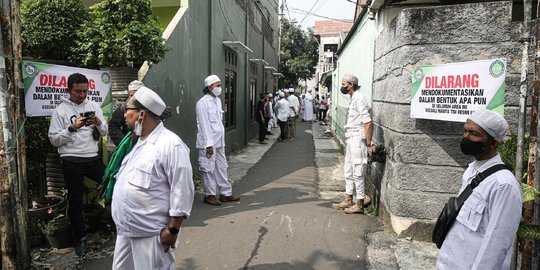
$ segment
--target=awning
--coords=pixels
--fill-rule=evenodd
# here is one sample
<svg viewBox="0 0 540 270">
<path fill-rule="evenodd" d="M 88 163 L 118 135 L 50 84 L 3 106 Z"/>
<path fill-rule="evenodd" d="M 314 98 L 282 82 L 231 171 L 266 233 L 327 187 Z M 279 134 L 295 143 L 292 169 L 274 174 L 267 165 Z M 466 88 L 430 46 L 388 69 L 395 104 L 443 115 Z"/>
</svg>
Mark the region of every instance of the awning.
<svg viewBox="0 0 540 270">
<path fill-rule="evenodd" d="M 285 76 L 281 73 L 276 72 L 271 74 L 274 76 L 277 77 L 283 77 Z"/>
<path fill-rule="evenodd" d="M 325 82 L 328 76 L 331 76 L 331 74 L 333 71 L 334 70 L 329 70 L 327 71 L 323 73 L 322 73 L 320 81 L 318 83 L 320 84 Z"/>
<path fill-rule="evenodd" d="M 274 70 L 272 71 L 277 72 L 277 69 L 271 66 L 265 66 L 265 68 L 264 66 L 265 70 Z"/>
<path fill-rule="evenodd" d="M 253 51 L 247 46 L 240 41 L 223 41 L 223 45 L 237 52 L 238 53 L 252 53 Z"/>
<path fill-rule="evenodd" d="M 268 62 L 263 59 L 255 58 L 250 58 L 249 61 L 253 63 L 258 64 L 268 65 Z"/>
</svg>

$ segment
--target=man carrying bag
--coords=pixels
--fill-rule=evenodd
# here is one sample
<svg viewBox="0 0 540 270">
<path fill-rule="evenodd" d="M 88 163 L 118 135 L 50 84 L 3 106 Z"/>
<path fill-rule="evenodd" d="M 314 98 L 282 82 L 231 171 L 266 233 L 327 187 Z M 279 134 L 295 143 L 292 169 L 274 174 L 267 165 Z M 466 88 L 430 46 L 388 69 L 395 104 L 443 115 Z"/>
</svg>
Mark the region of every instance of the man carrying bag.
<svg viewBox="0 0 540 270">
<path fill-rule="evenodd" d="M 520 186 L 511 172 L 505 169 L 502 161 L 497 151 L 497 147 L 508 131 L 508 124 L 504 118 L 495 112 L 484 109 L 480 109 L 470 116 L 465 123 L 463 137 L 460 147 L 463 153 L 474 157 L 474 161 L 469 166 L 463 176 L 460 197 L 450 199 L 438 220 L 433 233 L 433 239 L 441 249 L 437 262 L 437 269 L 509 269 L 513 250 L 512 244 L 516 234 L 521 217 L 522 199 Z"/>
</svg>

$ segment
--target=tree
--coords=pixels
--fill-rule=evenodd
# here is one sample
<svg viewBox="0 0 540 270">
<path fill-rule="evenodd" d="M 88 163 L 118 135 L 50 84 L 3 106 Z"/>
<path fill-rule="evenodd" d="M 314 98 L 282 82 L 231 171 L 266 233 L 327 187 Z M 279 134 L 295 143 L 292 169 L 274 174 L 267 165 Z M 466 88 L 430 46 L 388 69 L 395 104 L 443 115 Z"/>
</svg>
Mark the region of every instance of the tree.
<svg viewBox="0 0 540 270">
<path fill-rule="evenodd" d="M 38 59 L 68 60 L 72 47 L 74 47 L 77 34 L 83 24 L 88 18 L 87 10 L 81 0 L 27 0 L 22 3 L 21 12 L 22 42 L 23 50 L 23 54 Z"/>
<path fill-rule="evenodd" d="M 289 22 L 287 19 L 283 19 L 282 24 L 282 32 L 280 54 L 281 54 L 280 67 L 280 71 L 284 76 L 283 83 L 287 86 L 296 86 L 300 80 L 307 80 L 313 78 L 318 59 L 318 44 L 313 32 L 313 29 L 309 28 L 307 32 L 302 30 L 295 20 Z"/>
<path fill-rule="evenodd" d="M 74 61 L 79 61 L 89 67 L 122 67 L 129 66 L 128 61 L 140 64 L 145 61 L 156 63 L 161 61 L 169 48 L 165 45 L 161 35 L 161 31 L 157 23 L 157 19 L 152 10 L 150 0 L 105 0 L 91 7 L 91 19 L 85 22 L 82 29 L 78 34 L 74 57 Z"/>
</svg>

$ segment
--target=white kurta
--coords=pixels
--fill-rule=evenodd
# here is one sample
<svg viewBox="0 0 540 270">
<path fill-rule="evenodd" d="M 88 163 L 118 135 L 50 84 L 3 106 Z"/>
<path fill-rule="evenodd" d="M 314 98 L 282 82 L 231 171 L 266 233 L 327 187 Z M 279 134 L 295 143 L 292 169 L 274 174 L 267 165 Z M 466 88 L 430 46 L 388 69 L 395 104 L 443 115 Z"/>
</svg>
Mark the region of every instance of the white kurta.
<svg viewBox="0 0 540 270">
<path fill-rule="evenodd" d="M 196 107 L 197 125 L 198 129 L 197 134 L 197 141 L 199 168 L 205 185 L 204 189 L 205 195 L 217 195 L 219 186 L 222 195 L 227 196 L 232 195 L 232 188 L 227 178 L 227 162 L 225 154 L 225 131 L 223 123 L 223 112 L 220 98 L 207 94 L 197 102 Z M 214 154 L 211 156 L 207 156 L 206 151 L 206 147 L 213 147 Z"/>
<path fill-rule="evenodd" d="M 364 124 L 371 122 L 370 107 L 366 98 L 361 94 L 359 89 L 354 92 L 349 103 L 347 122 L 345 126 L 346 147 L 344 171 L 346 183 L 346 194 L 352 195 L 356 188 L 356 199 L 364 199 L 365 195 L 365 174 L 367 167 L 368 156 L 367 155 L 367 147 L 365 141 Z"/>
<path fill-rule="evenodd" d="M 197 127 L 198 129 L 196 147 L 199 149 L 206 149 L 207 147 L 220 148 L 225 147 L 225 132 L 223 122 L 223 113 L 221 101 L 218 97 L 214 97 L 210 94 L 206 94 L 196 103 Z"/>
<path fill-rule="evenodd" d="M 313 113 L 313 97 L 311 94 L 307 93 L 305 96 L 304 100 L 303 98 L 304 106 L 303 114 L 302 118 L 305 120 L 303 121 L 312 121 L 313 119 L 314 114 Z"/>
<path fill-rule="evenodd" d="M 292 104 L 293 109 L 291 109 L 289 117 L 294 117 L 299 113 L 300 107 L 299 98 L 292 94 L 286 99 L 290 102 L 291 106 Z"/>
<path fill-rule="evenodd" d="M 511 172 L 507 170 L 501 170 L 484 179 L 465 202 L 456 220 L 449 231 L 441 248 L 437 263 L 437 269 L 509 269 L 513 250 L 512 243 L 516 235 L 521 217 L 522 201 L 521 187 Z M 499 155 L 484 162 L 473 161 L 463 175 L 461 192 L 477 174 L 494 165 L 503 163 Z"/>
<path fill-rule="evenodd" d="M 118 235 L 129 237 L 147 237 L 159 235 L 161 229 L 169 225 L 170 217 L 189 216 L 191 212 L 194 196 L 194 188 L 191 165 L 189 157 L 189 149 L 177 135 L 167 129 L 160 123 L 144 141 L 139 140 L 128 155 L 123 159 L 121 167 L 116 177 L 117 180 L 114 189 L 112 203 L 112 216 L 115 222 Z"/>
<path fill-rule="evenodd" d="M 287 122 L 290 112 L 291 109 L 292 111 L 292 105 L 284 98 L 282 98 L 277 102 L 276 107 L 277 117 L 279 121 L 283 122 Z"/>
</svg>

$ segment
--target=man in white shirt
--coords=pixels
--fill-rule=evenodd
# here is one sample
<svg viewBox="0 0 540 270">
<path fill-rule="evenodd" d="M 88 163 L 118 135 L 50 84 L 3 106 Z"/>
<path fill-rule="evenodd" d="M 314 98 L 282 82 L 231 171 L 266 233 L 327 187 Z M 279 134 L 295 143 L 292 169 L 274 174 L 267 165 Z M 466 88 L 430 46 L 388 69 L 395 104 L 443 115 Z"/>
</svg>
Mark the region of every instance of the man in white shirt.
<svg viewBox="0 0 540 270">
<path fill-rule="evenodd" d="M 289 88 L 288 90 L 288 94 L 287 99 L 292 106 L 292 110 L 290 110 L 290 112 L 288 120 L 288 135 L 290 140 L 294 140 L 296 135 L 296 122 L 299 116 L 300 110 L 300 103 L 298 98 L 294 93 L 294 88 Z"/>
<path fill-rule="evenodd" d="M 65 185 L 68 192 L 67 196 L 69 203 L 68 215 L 70 220 L 77 245 L 76 253 L 81 256 L 86 252 L 85 242 L 86 238 L 86 232 L 82 214 L 83 210 L 84 182 L 84 176 L 88 177 L 101 184 L 105 167 L 98 155 L 98 142 L 101 137 L 107 134 L 107 124 L 104 120 L 102 109 L 96 102 L 87 99 L 89 86 L 88 80 L 83 74 L 75 73 L 69 76 L 67 81 L 69 100 L 63 100 L 53 113 L 48 133 L 49 140 L 53 146 L 57 147 L 61 159 Z"/>
<path fill-rule="evenodd" d="M 196 147 L 199 153 L 199 169 L 202 175 L 204 183 L 204 202 L 211 205 L 221 205 L 221 202 L 230 202 L 237 201 L 241 198 L 232 194 L 232 187 L 228 181 L 227 176 L 227 168 L 228 166 L 225 154 L 225 132 L 223 122 L 223 113 L 221 101 L 219 97 L 221 93 L 221 82 L 218 76 L 214 75 L 210 75 L 204 80 L 205 84 L 203 91 L 205 95 L 196 103 L 197 129 L 198 127 Z M 216 197 L 218 190 L 218 186 L 221 194 L 219 200 Z"/>
<path fill-rule="evenodd" d="M 165 103 L 155 92 L 148 88 L 142 86 L 127 103 L 125 109 L 125 116 L 128 127 L 139 137 L 138 141 L 124 158 L 117 174 L 112 200 L 112 214 L 117 230 L 117 236 L 112 269 L 118 270 L 175 269 L 174 249 L 177 245 L 180 229 L 184 219 L 188 218 L 191 212 L 194 195 L 194 188 L 191 165 L 189 157 L 189 149 L 179 137 L 164 126 L 159 117 L 165 109 Z"/>
<path fill-rule="evenodd" d="M 437 262 L 437 269 L 509 269 L 513 250 L 512 243 L 515 238 L 521 217 L 522 201 L 521 187 L 510 170 L 499 170 L 486 178 L 475 188 L 462 207 L 457 217 L 445 238 Z M 497 164 L 503 164 L 500 156 L 497 152 L 497 146 L 507 133 L 508 124 L 502 116 L 495 112 L 485 109 L 479 109 L 465 121 L 463 137 L 460 147 L 463 153 L 474 157 L 474 161 L 470 163 L 462 178 L 462 185 L 460 193 L 466 188 L 477 174 Z"/>
<path fill-rule="evenodd" d="M 276 105 L 276 110 L 278 122 L 280 129 L 280 141 L 286 141 L 288 138 L 288 130 L 287 132 L 288 127 L 287 123 L 292 105 L 289 103 L 285 97 L 285 93 L 280 91 L 279 94 L 279 100 Z"/>
<path fill-rule="evenodd" d="M 347 94 L 351 96 L 345 128 L 346 148 L 344 169 L 346 186 L 345 198 L 342 202 L 332 205 L 333 209 L 344 210 L 348 214 L 364 214 L 365 184 L 365 176 L 367 169 L 368 153 L 371 153 L 372 131 L 371 108 L 365 96 L 361 94 L 357 77 L 352 75 L 345 75 L 342 80 L 342 86 L 340 90 L 342 94 Z M 356 203 L 353 205 L 353 192 L 356 191 Z"/>
</svg>

